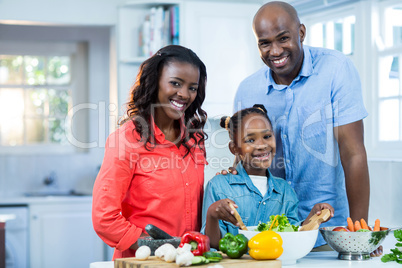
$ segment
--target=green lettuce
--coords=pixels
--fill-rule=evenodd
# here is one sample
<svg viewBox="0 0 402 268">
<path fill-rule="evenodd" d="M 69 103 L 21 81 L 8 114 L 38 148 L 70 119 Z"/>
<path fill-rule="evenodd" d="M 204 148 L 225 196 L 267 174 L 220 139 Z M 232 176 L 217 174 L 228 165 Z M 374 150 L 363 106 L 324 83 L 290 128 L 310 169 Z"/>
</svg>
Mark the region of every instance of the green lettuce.
<svg viewBox="0 0 402 268">
<path fill-rule="evenodd" d="M 275 219 L 276 215 L 271 215 L 270 217 L 270 221 L 266 223 L 260 222 L 257 227 L 258 232 L 259 231 L 265 231 L 269 229 L 272 224 L 273 221 L 275 220 L 275 222 L 271 230 L 277 232 L 293 232 L 298 231 L 299 226 L 292 225 L 284 214 L 281 215 L 277 215 L 276 219 Z"/>
<path fill-rule="evenodd" d="M 383 255 L 380 261 L 385 262 L 396 261 L 397 263 L 402 264 L 402 252 L 398 247 L 402 246 L 402 230 L 395 230 L 394 233 L 394 235 L 398 242 L 397 242 L 395 246 L 398 248 L 392 249 L 391 248 L 391 253 Z"/>
</svg>

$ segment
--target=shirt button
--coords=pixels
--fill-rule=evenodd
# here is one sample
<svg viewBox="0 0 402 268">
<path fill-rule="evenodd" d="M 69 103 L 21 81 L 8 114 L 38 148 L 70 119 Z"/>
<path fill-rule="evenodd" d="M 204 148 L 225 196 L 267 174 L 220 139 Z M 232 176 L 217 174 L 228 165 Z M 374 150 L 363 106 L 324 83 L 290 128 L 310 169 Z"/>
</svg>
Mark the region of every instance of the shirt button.
<svg viewBox="0 0 402 268">
<path fill-rule="evenodd" d="M 287 138 L 287 135 L 285 134 L 284 133 L 283 138 Z"/>
<path fill-rule="evenodd" d="M 291 185 L 291 181 L 289 181 L 288 184 Z"/>
<path fill-rule="evenodd" d="M 291 92 L 291 88 L 288 88 L 287 91 L 290 92 Z"/>
<path fill-rule="evenodd" d="M 190 183 L 186 183 L 186 186 L 190 185 L 188 184 Z"/>
<path fill-rule="evenodd" d="M 263 202 L 263 206 L 264 205 L 267 203 Z"/>
<path fill-rule="evenodd" d="M 290 163 L 290 160 L 288 159 L 285 161 L 288 163 Z"/>
</svg>

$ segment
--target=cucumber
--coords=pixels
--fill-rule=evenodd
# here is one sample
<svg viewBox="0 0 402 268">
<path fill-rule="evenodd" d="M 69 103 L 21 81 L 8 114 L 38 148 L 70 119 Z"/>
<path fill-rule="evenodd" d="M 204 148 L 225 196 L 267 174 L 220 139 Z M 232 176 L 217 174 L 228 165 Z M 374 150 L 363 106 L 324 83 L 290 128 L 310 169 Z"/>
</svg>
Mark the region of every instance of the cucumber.
<svg viewBox="0 0 402 268">
<path fill-rule="evenodd" d="M 209 263 L 209 260 L 207 263 L 207 259 L 205 257 L 201 256 L 194 256 L 192 260 L 192 265 L 199 265 Z"/>
<path fill-rule="evenodd" d="M 173 239 L 173 237 L 157 227 L 151 224 L 147 224 L 149 225 L 146 225 L 145 229 L 150 236 L 155 239 Z"/>
</svg>

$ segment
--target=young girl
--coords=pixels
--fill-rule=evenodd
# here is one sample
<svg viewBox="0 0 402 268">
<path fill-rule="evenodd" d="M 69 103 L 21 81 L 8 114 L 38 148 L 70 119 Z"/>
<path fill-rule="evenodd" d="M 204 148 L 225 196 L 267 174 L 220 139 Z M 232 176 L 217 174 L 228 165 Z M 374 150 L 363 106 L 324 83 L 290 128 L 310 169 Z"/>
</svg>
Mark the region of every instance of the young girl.
<svg viewBox="0 0 402 268">
<path fill-rule="evenodd" d="M 242 161 L 237 165 L 237 174 L 217 175 L 208 182 L 205 192 L 203 208 L 203 230 L 210 239 L 211 247 L 218 248 L 219 241 L 227 232 L 238 234 L 238 223 L 228 203 L 232 203 L 237 210 L 246 226 L 254 226 L 261 222 L 268 222 L 270 215 L 286 214 L 291 224 L 299 224 L 298 213 L 298 199 L 293 189 L 285 180 L 272 176 L 268 169 L 271 164 L 276 152 L 276 144 L 271 122 L 263 105 L 254 105 L 254 107 L 238 111 L 231 117 L 222 117 L 220 125 L 228 130 L 230 139 L 229 150 Z M 307 220 L 315 213 L 320 214 L 322 209 L 329 208 L 333 217 L 333 209 L 331 205 L 324 203 L 314 205 Z"/>
<path fill-rule="evenodd" d="M 203 129 L 207 114 L 200 108 L 205 98 L 206 76 L 206 67 L 193 51 L 184 47 L 171 45 L 161 49 L 141 65 L 136 81 L 131 91 L 125 119 L 120 124 L 120 128 L 109 136 L 106 145 L 104 159 L 93 189 L 93 207 L 92 216 L 94 229 L 104 242 L 115 249 L 113 259 L 134 256 L 138 246 L 136 241 L 142 235 L 147 224 L 153 224 L 173 236 L 181 236 L 185 231 L 200 230 L 203 191 L 205 158 L 204 139 L 205 135 Z"/>
</svg>

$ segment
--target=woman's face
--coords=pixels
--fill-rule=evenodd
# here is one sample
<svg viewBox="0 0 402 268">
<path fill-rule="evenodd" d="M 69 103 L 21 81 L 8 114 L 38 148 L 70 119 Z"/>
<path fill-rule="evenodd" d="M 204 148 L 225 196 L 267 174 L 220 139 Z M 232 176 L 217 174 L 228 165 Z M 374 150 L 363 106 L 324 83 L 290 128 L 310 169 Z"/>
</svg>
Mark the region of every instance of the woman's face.
<svg viewBox="0 0 402 268">
<path fill-rule="evenodd" d="M 197 94 L 199 79 L 199 69 L 195 66 L 189 63 L 179 62 L 171 62 L 164 65 L 161 72 L 159 80 L 157 103 L 155 109 L 155 116 L 160 120 L 165 120 L 169 119 L 176 120 L 180 119 L 184 114 L 185 110 L 189 107 L 196 98 Z"/>
<path fill-rule="evenodd" d="M 245 169 L 249 175 L 255 175 L 264 176 L 266 175 L 266 171 L 271 164 L 276 152 L 276 143 L 273 130 L 271 125 L 267 119 L 263 115 L 254 113 L 244 116 L 241 124 L 232 146 L 234 146 L 233 150 L 240 155 Z"/>
</svg>

